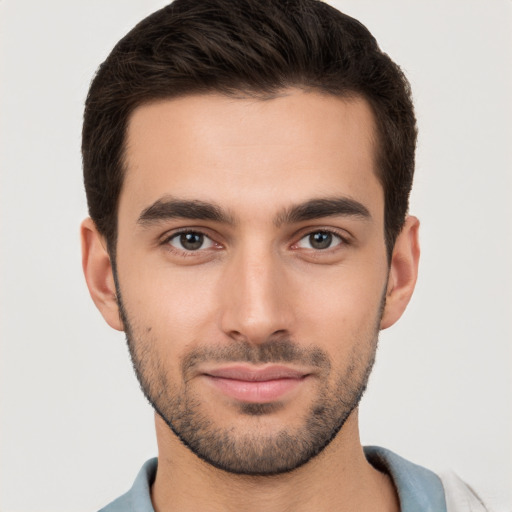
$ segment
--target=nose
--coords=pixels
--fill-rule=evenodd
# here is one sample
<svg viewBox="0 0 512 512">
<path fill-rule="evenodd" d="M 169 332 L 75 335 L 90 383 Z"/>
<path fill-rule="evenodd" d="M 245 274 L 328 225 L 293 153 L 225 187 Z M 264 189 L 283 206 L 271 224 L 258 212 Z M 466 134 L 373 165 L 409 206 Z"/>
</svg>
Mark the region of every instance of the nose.
<svg viewBox="0 0 512 512">
<path fill-rule="evenodd" d="M 237 252 L 226 265 L 221 284 L 221 327 L 224 333 L 234 340 L 245 341 L 254 344 L 260 344 L 276 336 L 290 336 L 294 321 L 293 317 L 291 292 L 286 276 L 284 265 L 279 256 L 267 248 L 257 249 L 248 247 Z"/>
</svg>

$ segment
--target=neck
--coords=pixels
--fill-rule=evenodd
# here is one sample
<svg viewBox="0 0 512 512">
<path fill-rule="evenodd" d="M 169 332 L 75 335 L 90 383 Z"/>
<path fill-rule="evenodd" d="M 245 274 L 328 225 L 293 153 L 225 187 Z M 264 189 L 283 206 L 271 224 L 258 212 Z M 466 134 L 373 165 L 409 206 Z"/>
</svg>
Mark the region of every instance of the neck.
<svg viewBox="0 0 512 512">
<path fill-rule="evenodd" d="M 390 478 L 372 467 L 366 460 L 359 438 L 357 418 L 357 411 L 353 412 L 337 436 L 320 454 L 296 470 L 281 475 L 265 476 L 235 475 L 216 468 L 201 460 L 179 441 L 160 417 L 156 415 L 156 427 L 159 453 L 157 474 L 152 489 L 152 499 L 155 512 L 181 512 L 205 509 L 212 512 L 221 511 L 250 512 L 254 511 L 281 512 L 289 511 L 300 512 L 308 510 L 345 512 L 356 510 L 364 510 L 370 512 L 397 512 L 399 508 L 397 495 Z"/>
</svg>

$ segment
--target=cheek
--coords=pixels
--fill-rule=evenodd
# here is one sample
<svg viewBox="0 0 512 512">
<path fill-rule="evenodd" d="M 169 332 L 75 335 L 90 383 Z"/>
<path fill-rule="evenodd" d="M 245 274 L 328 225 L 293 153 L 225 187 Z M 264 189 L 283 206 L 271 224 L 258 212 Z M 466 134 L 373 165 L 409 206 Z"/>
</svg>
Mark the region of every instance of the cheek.
<svg viewBox="0 0 512 512">
<path fill-rule="evenodd" d="M 297 303 L 301 313 L 297 317 L 300 323 L 299 334 L 305 343 L 309 339 L 320 346 L 324 345 L 326 349 L 333 353 L 344 356 L 351 351 L 354 345 L 366 340 L 373 340 L 377 328 L 386 279 L 386 271 L 377 272 L 375 268 L 358 271 L 352 267 L 350 270 L 333 273 L 323 280 L 311 280 L 316 286 L 301 287 L 306 293 L 300 293 Z"/>
<path fill-rule="evenodd" d="M 164 265 L 146 265 L 137 272 L 120 272 L 120 285 L 124 305 L 134 333 L 143 335 L 149 331 L 153 343 L 162 355 L 180 354 L 186 345 L 203 341 L 208 338 L 207 329 L 211 327 L 213 315 L 211 295 L 208 284 L 198 273 L 178 271 Z"/>
</svg>

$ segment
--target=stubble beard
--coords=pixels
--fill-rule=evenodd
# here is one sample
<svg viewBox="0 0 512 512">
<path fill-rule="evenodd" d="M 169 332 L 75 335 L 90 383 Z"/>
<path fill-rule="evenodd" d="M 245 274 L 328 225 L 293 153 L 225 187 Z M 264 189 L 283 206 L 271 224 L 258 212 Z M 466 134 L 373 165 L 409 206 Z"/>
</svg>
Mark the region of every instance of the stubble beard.
<svg viewBox="0 0 512 512">
<path fill-rule="evenodd" d="M 378 329 L 383 308 L 382 304 L 372 332 L 356 342 L 349 363 L 345 369 L 334 374 L 328 354 L 319 348 L 302 348 L 288 338 L 270 339 L 263 344 L 254 345 L 244 341 L 221 347 L 200 347 L 190 352 L 181 362 L 182 378 L 181 385 L 177 386 L 169 382 L 166 371 L 150 337 L 134 331 L 126 312 L 118 289 L 118 302 L 133 366 L 141 388 L 145 396 L 154 409 L 179 439 L 198 457 L 217 468 L 234 474 L 255 475 L 274 475 L 289 472 L 303 465 L 320 453 L 337 435 L 351 414 L 357 407 L 365 391 L 374 362 L 378 339 Z M 208 416 L 200 399 L 191 388 L 187 378 L 198 363 L 205 361 L 263 363 L 294 363 L 316 367 L 321 382 L 314 402 L 303 417 L 302 425 L 291 430 L 285 425 L 278 431 L 271 434 L 258 432 L 257 428 L 249 433 L 237 431 L 235 427 L 222 428 L 215 424 L 215 418 Z M 251 416 L 262 416 L 276 412 L 282 404 L 278 403 L 239 403 L 239 414 Z"/>
</svg>

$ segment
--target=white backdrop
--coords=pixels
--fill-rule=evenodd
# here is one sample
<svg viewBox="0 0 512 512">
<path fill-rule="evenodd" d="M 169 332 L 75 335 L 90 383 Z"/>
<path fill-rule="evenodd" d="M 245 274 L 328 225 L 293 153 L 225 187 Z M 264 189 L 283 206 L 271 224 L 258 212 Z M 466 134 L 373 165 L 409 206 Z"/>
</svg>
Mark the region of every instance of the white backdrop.
<svg viewBox="0 0 512 512">
<path fill-rule="evenodd" d="M 0 509 L 4 512 L 75 512 L 95 510 L 128 489 L 143 461 L 156 454 L 152 411 L 143 398 L 131 370 L 123 335 L 109 329 L 91 303 L 81 273 L 78 225 L 87 212 L 81 183 L 80 138 L 82 107 L 91 75 L 118 39 L 140 19 L 165 3 L 160 0 L 0 0 L 1 176 L 1 338 Z M 398 325 L 382 335 L 377 363 L 361 412 L 363 443 L 383 445 L 431 469 L 454 469 L 492 502 L 506 503 L 496 510 L 512 510 L 512 264 L 512 129 L 512 2 L 508 0 L 401 0 L 347 0 L 332 3 L 368 26 L 385 50 L 403 67 L 412 83 L 420 126 L 417 173 L 410 211 L 422 219 L 422 258 L 418 288 L 407 313 Z"/>
</svg>

